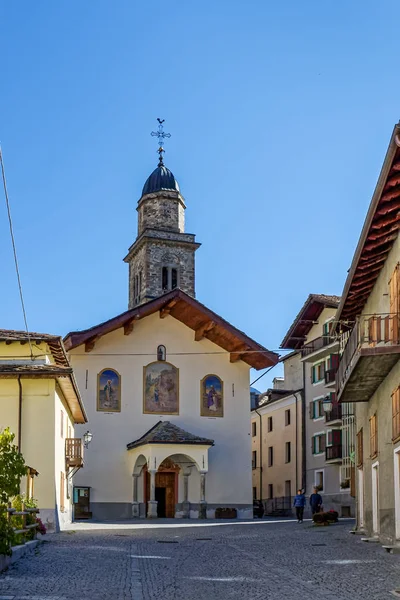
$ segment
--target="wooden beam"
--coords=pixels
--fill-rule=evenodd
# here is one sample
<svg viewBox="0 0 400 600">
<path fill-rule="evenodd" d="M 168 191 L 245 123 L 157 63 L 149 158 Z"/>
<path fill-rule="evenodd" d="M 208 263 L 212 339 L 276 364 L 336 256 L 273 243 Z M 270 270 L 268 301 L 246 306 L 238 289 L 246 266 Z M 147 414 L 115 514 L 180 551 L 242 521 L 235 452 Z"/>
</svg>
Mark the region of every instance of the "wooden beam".
<svg viewBox="0 0 400 600">
<path fill-rule="evenodd" d="M 172 308 L 177 304 L 178 300 L 176 298 L 172 300 L 166 305 L 166 306 L 160 309 L 159 314 L 160 318 L 164 318 L 170 314 Z"/>
<path fill-rule="evenodd" d="M 94 349 L 95 345 L 95 343 L 100 336 L 97 336 L 97 335 L 90 338 L 85 342 L 85 352 L 90 352 Z"/>
<path fill-rule="evenodd" d="M 6 345 L 10 345 L 14 342 L 12 340 L 6 340 Z"/>
<path fill-rule="evenodd" d="M 208 321 L 195 330 L 195 341 L 200 341 L 207 336 L 207 333 L 211 331 L 216 325 L 217 324 L 213 321 Z"/>
<path fill-rule="evenodd" d="M 124 334 L 125 336 L 129 335 L 133 332 L 134 328 L 135 321 L 138 320 L 139 316 L 140 315 L 135 315 L 134 317 L 125 323 L 123 327 L 124 329 Z"/>
<path fill-rule="evenodd" d="M 238 361 L 242 359 L 243 353 L 237 352 L 231 352 L 230 355 L 230 362 L 233 363 L 237 362 Z"/>
</svg>

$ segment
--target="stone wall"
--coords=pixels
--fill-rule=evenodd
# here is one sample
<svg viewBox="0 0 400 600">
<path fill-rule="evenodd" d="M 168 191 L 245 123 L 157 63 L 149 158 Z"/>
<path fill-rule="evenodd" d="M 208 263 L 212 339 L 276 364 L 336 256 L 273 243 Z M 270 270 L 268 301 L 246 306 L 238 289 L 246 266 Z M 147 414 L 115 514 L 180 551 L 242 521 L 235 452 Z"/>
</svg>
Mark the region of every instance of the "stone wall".
<svg viewBox="0 0 400 600">
<path fill-rule="evenodd" d="M 180 233 L 184 233 L 185 224 L 184 217 L 185 205 L 182 197 L 178 192 L 168 191 L 157 192 L 159 193 L 147 194 L 140 199 L 138 205 L 138 237 L 148 228 L 176 231 Z"/>
</svg>

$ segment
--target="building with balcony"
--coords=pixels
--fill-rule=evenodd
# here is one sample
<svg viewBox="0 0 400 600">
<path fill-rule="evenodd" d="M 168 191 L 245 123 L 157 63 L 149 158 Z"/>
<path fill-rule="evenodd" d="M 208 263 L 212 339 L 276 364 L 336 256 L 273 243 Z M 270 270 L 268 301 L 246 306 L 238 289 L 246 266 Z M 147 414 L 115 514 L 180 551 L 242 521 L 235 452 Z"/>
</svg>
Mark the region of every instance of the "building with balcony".
<svg viewBox="0 0 400 600">
<path fill-rule="evenodd" d="M 252 474 L 253 498 L 263 501 L 265 513 L 269 515 L 280 515 L 291 514 L 293 501 L 293 497 L 299 488 L 303 488 L 303 458 L 302 427 L 303 383 L 301 357 L 300 352 L 294 352 L 281 359 L 284 367 L 284 377 L 274 379 L 272 388 L 260 395 L 258 405 L 251 413 L 252 455 Z"/>
<path fill-rule="evenodd" d="M 83 441 L 75 436 L 75 425 L 86 423 L 87 418 L 73 372 L 60 337 L 44 334 L 7 330 L 0 330 L 0 430 L 7 427 L 15 434 L 15 441 L 28 466 L 26 481 L 22 481 L 21 492 L 37 499 L 41 518 L 49 531 L 56 531 L 72 520 L 73 474 L 83 466 Z"/>
<path fill-rule="evenodd" d="M 335 388 L 335 378 L 339 363 L 339 338 L 333 331 L 335 316 L 340 299 L 336 296 L 310 294 L 287 333 L 281 345 L 282 348 L 295 350 L 300 353 L 304 389 L 303 424 L 304 466 L 304 482 L 303 487 L 307 495 L 311 494 L 315 486 L 319 488 L 326 509 L 334 509 L 344 516 L 351 516 L 354 512 L 354 500 L 351 494 L 351 457 L 354 447 L 354 419 L 351 405 L 348 411 L 343 412 L 343 408 L 337 402 Z"/>
<path fill-rule="evenodd" d="M 400 347 L 399 319 L 400 315 L 400 240 L 398 235 L 400 200 L 400 125 L 395 125 L 379 178 L 369 208 L 344 288 L 337 315 L 337 331 L 341 332 L 340 349 L 340 360 L 336 377 L 336 393 L 343 410 L 351 402 L 355 408 L 357 430 L 356 475 L 357 527 L 368 535 L 378 538 L 385 544 L 397 544 L 400 539 Z"/>
</svg>

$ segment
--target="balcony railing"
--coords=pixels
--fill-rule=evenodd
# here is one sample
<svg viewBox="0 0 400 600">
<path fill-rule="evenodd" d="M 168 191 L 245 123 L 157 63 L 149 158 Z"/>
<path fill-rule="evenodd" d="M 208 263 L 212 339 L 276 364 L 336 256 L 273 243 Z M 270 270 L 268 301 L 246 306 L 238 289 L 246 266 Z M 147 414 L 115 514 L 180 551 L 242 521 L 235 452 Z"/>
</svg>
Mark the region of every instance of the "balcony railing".
<svg viewBox="0 0 400 600">
<path fill-rule="evenodd" d="M 335 341 L 335 337 L 330 335 L 324 335 L 319 337 L 304 345 L 301 351 L 303 358 L 331 344 Z"/>
<path fill-rule="evenodd" d="M 399 344 L 399 314 L 382 314 L 366 315 L 357 319 L 356 323 L 351 333 L 345 334 L 345 342 L 340 359 L 339 367 L 336 376 L 336 391 L 339 399 L 344 388 L 352 374 L 360 357 L 364 356 L 375 357 L 377 366 L 380 359 L 384 358 L 376 373 L 359 374 L 364 379 L 360 382 L 365 386 L 364 395 L 360 394 L 360 398 L 353 397 L 355 401 L 368 400 L 368 394 L 373 393 L 398 359 L 396 348 Z M 343 401 L 352 401 L 351 397 Z M 389 354 L 393 357 L 385 359 Z M 371 382 L 368 386 L 367 378 Z"/>
<path fill-rule="evenodd" d="M 331 446 L 327 446 L 325 450 L 325 455 L 326 461 L 339 460 L 343 459 L 342 458 L 342 445 L 335 445 Z"/>
<path fill-rule="evenodd" d="M 330 423 L 334 421 L 341 420 L 342 418 L 342 405 L 338 404 L 333 404 L 332 410 L 329 412 L 325 413 L 325 421 L 326 423 Z"/>
<path fill-rule="evenodd" d="M 81 438 L 66 438 L 65 443 L 65 454 L 66 468 L 75 467 L 79 468 L 83 466 L 83 444 Z"/>
</svg>

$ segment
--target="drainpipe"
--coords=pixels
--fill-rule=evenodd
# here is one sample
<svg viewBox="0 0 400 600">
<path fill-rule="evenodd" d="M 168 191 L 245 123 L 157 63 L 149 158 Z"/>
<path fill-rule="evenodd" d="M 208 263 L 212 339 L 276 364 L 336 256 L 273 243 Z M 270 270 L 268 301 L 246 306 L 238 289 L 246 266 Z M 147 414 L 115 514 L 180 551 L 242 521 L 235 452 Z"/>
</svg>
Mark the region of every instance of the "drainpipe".
<svg viewBox="0 0 400 600">
<path fill-rule="evenodd" d="M 262 474 L 263 476 L 263 472 L 262 451 L 262 418 L 260 413 L 259 413 L 257 408 L 255 408 L 255 411 L 258 415 L 260 419 L 260 425 L 259 429 L 260 433 L 260 446 L 259 450 L 260 456 L 260 471 L 259 478 L 260 494 L 260 498 L 259 498 L 262 502 L 262 495 L 263 491 L 262 487 L 263 479 Z"/>
<path fill-rule="evenodd" d="M 21 442 L 22 434 L 21 430 L 22 422 L 22 385 L 21 378 L 19 375 L 18 377 L 19 395 L 18 416 L 18 438 L 17 436 L 18 450 L 20 454 L 21 452 Z"/>
</svg>

